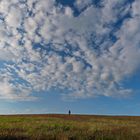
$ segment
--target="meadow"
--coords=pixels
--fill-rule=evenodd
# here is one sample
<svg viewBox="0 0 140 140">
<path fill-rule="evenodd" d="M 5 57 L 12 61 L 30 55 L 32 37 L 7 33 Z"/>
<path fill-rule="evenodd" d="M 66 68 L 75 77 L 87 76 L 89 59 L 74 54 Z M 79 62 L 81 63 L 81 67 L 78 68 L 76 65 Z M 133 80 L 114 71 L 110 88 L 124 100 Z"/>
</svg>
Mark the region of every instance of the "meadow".
<svg viewBox="0 0 140 140">
<path fill-rule="evenodd" d="M 6 115 L 0 116 L 0 140 L 140 140 L 140 117 L 117 116 L 107 116 L 85 115 L 71 115 L 55 114 L 49 115 Z"/>
</svg>

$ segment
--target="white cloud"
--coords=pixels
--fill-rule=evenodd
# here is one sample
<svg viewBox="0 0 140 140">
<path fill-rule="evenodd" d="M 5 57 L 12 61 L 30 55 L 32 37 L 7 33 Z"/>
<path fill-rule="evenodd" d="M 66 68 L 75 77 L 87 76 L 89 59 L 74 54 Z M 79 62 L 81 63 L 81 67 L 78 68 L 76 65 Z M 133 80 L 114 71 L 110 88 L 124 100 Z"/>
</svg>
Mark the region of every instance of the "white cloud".
<svg viewBox="0 0 140 140">
<path fill-rule="evenodd" d="M 78 9 L 79 11 L 86 8 L 92 4 L 92 0 L 85 0 L 87 1 L 83 0 L 77 0 L 75 3 L 75 5 Z"/>
<path fill-rule="evenodd" d="M 0 94 L 1 98 L 6 98 L 20 100 L 29 100 L 34 98 L 30 93 L 45 91 L 55 88 L 68 89 L 69 94 L 65 94 L 67 97 L 80 98 L 92 97 L 101 95 L 108 96 L 125 96 L 133 91 L 130 89 L 126 89 L 120 84 L 124 77 L 132 75 L 136 69 L 138 69 L 140 65 L 139 61 L 140 57 L 139 41 L 140 31 L 139 27 L 140 23 L 139 15 L 138 0 L 135 0 L 132 5 L 132 9 L 130 2 L 124 6 L 124 1 L 118 2 L 117 0 L 111 1 L 113 0 L 102 1 L 102 7 L 95 6 L 91 0 L 85 1 L 81 0 L 77 0 L 74 5 L 79 12 L 78 16 L 74 16 L 74 8 L 67 6 L 65 7 L 60 4 L 58 6 L 54 0 L 29 0 L 22 2 L 18 0 L 0 0 L 0 61 L 3 65 L 0 65 L 1 82 L 0 87 Z M 129 12 L 133 17 L 126 17 Z M 111 40 L 113 36 L 116 40 L 115 41 Z M 120 18 L 123 22 L 119 22 Z"/>
</svg>

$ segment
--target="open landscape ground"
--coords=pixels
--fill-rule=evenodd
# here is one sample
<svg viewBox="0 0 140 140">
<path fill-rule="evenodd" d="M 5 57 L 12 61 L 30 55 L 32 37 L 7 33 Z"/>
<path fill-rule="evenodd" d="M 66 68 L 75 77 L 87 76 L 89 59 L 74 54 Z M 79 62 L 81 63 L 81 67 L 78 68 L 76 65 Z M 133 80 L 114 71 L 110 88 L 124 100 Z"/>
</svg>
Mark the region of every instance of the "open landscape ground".
<svg viewBox="0 0 140 140">
<path fill-rule="evenodd" d="M 0 116 L 0 140 L 29 140 L 81 140 L 140 140 L 140 117 L 116 116 L 107 116 L 85 115 L 69 115 L 52 114 L 48 115 L 6 115 Z"/>
</svg>

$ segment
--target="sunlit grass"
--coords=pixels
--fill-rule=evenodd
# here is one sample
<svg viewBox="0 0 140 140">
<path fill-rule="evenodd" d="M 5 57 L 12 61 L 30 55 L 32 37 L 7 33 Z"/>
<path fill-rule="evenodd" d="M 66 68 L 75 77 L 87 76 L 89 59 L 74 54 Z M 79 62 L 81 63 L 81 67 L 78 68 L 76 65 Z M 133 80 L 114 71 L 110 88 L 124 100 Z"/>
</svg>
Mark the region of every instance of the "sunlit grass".
<svg viewBox="0 0 140 140">
<path fill-rule="evenodd" d="M 44 140 L 97 140 L 140 140 L 140 117 L 117 117 L 97 116 L 93 116 L 71 115 L 72 116 L 64 115 L 26 115 L 22 116 L 0 116 L 0 139 L 16 139 L 21 140 L 19 139 Z"/>
</svg>

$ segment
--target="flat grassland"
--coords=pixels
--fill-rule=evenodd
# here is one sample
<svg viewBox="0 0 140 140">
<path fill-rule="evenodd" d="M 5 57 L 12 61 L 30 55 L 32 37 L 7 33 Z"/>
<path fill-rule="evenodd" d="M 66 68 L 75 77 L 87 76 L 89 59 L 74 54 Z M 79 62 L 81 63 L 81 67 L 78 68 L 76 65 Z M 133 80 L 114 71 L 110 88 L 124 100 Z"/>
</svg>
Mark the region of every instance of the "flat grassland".
<svg viewBox="0 0 140 140">
<path fill-rule="evenodd" d="M 85 115 L 69 115 L 51 114 L 49 115 L 12 115 L 0 116 L 0 140 L 33 140 L 140 140 L 140 117 L 115 116 L 107 116 Z"/>
</svg>

